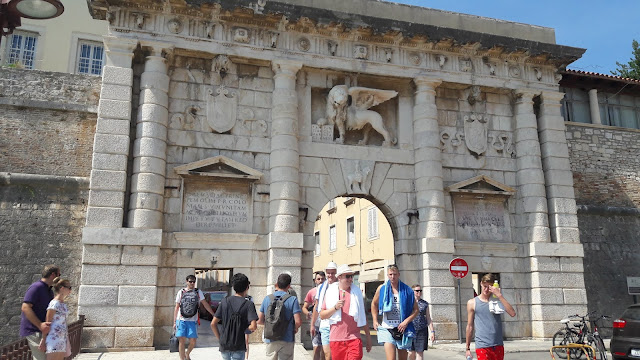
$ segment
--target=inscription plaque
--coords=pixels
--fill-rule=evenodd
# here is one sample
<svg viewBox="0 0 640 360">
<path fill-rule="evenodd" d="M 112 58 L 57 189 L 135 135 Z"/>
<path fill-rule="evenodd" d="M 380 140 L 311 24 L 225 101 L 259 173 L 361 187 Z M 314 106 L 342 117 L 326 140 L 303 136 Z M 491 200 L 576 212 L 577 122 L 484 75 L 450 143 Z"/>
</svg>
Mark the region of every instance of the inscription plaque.
<svg viewBox="0 0 640 360">
<path fill-rule="evenodd" d="M 218 233 L 250 233 L 252 229 L 252 199 L 249 185 L 236 185 L 225 183 L 186 183 L 183 202 L 182 225 L 183 231 Z"/>
<path fill-rule="evenodd" d="M 454 199 L 454 211 L 456 235 L 456 239 L 462 241 L 505 242 L 511 242 L 509 215 L 504 200 L 499 198 L 495 199 L 480 199 L 455 196 Z"/>
</svg>

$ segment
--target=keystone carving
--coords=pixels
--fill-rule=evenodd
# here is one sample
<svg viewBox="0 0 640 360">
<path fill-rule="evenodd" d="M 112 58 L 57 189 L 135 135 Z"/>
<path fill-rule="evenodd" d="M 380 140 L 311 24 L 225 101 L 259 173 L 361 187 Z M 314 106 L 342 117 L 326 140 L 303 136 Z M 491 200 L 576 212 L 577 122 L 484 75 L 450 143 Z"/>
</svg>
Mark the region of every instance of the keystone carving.
<svg viewBox="0 0 640 360">
<path fill-rule="evenodd" d="M 385 48 L 384 51 L 385 55 L 385 59 L 387 63 L 390 63 L 392 59 L 393 51 L 391 48 Z"/>
<path fill-rule="evenodd" d="M 135 26 L 140 29 L 141 29 L 144 27 L 145 19 L 147 16 L 146 14 L 140 13 L 132 13 L 133 18 L 134 16 Z"/>
<path fill-rule="evenodd" d="M 335 142 L 339 144 L 344 144 L 346 130 L 359 130 L 365 128 L 363 138 L 358 145 L 365 145 L 368 143 L 370 130 L 373 129 L 382 135 L 384 138 L 383 146 L 390 146 L 397 143 L 397 139 L 392 139 L 384 124 L 382 117 L 379 113 L 368 109 L 395 97 L 398 93 L 392 90 L 383 90 L 360 87 L 353 87 L 349 88 L 345 85 L 337 85 L 332 88 L 327 96 L 326 107 L 326 119 L 322 119 L 318 120 L 318 124 L 323 124 L 327 123 L 338 127 L 339 135 Z M 349 98 L 351 98 L 351 102 L 349 105 Z"/>
<path fill-rule="evenodd" d="M 225 55 L 219 55 L 214 58 L 212 65 L 212 72 L 219 74 L 221 78 L 224 78 L 229 71 L 232 63 L 229 58 Z"/>
<path fill-rule="evenodd" d="M 375 165 L 375 161 L 365 160 L 341 160 L 341 166 L 342 170 L 345 175 L 345 180 L 348 194 L 368 194 L 370 189 L 373 171 Z"/>
</svg>

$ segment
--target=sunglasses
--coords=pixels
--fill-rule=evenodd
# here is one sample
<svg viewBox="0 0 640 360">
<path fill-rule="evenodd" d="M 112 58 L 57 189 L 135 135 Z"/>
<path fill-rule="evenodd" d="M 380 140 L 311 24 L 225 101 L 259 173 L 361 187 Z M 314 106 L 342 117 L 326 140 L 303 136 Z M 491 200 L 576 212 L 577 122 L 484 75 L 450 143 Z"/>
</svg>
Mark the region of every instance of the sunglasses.
<svg viewBox="0 0 640 360">
<path fill-rule="evenodd" d="M 355 275 L 352 274 L 347 274 L 344 276 L 348 279 L 354 278 L 352 277 Z"/>
<path fill-rule="evenodd" d="M 63 287 L 68 289 L 71 290 L 72 290 L 72 287 L 70 286 L 63 286 Z"/>
<path fill-rule="evenodd" d="M 422 292 L 422 290 L 414 290 L 414 292 Z"/>
<path fill-rule="evenodd" d="M 188 281 L 188 283 L 194 283 L 197 281 Z"/>
</svg>

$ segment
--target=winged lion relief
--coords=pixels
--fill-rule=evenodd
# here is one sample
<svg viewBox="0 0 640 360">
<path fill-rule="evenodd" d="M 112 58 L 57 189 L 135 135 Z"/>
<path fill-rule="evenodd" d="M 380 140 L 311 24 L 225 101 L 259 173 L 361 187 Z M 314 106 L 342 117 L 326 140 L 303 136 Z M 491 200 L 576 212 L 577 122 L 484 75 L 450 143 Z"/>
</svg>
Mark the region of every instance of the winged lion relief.
<svg viewBox="0 0 640 360">
<path fill-rule="evenodd" d="M 379 133 L 383 136 L 384 140 L 382 145 L 388 147 L 397 143 L 397 139 L 391 137 L 389 131 L 385 128 L 382 116 L 377 112 L 369 109 L 397 96 L 398 92 L 391 90 L 384 90 L 361 87 L 351 87 L 349 88 L 345 85 L 337 85 L 332 88 L 327 96 L 326 109 L 326 118 L 318 119 L 318 125 L 322 126 L 326 124 L 334 125 L 338 128 L 339 136 L 334 143 L 344 144 L 346 130 L 359 130 L 364 129 L 364 134 L 363 139 L 359 141 L 358 145 L 366 145 L 369 140 L 369 134 L 372 129 Z"/>
</svg>

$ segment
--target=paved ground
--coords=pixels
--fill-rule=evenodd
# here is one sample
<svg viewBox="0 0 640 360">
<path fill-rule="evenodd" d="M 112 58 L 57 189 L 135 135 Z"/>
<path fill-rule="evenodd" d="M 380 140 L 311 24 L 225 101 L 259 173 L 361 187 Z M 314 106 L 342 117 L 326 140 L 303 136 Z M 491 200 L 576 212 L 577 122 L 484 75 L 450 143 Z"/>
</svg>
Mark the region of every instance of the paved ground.
<svg viewBox="0 0 640 360">
<path fill-rule="evenodd" d="M 538 360 L 551 359 L 549 352 L 551 341 L 527 340 L 516 340 L 505 342 L 505 360 Z M 179 360 L 178 353 L 171 353 L 167 350 L 157 350 L 159 351 L 108 353 L 85 353 L 78 355 L 77 360 Z M 437 343 L 425 353 L 425 359 L 432 360 L 449 360 L 464 359 L 464 344 L 446 343 Z M 222 360 L 217 347 L 197 347 L 190 356 L 194 360 Z M 264 344 L 252 344 L 250 348 L 250 360 L 257 360 L 266 359 L 265 354 Z M 380 346 L 375 346 L 370 353 L 365 353 L 364 360 L 384 360 L 384 349 Z M 312 360 L 311 354 L 300 345 L 296 345 L 295 360 Z M 608 340 L 604 340 L 608 349 Z"/>
</svg>

